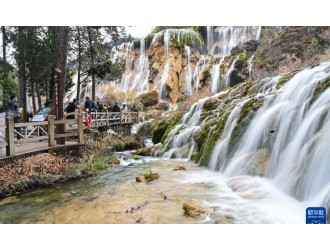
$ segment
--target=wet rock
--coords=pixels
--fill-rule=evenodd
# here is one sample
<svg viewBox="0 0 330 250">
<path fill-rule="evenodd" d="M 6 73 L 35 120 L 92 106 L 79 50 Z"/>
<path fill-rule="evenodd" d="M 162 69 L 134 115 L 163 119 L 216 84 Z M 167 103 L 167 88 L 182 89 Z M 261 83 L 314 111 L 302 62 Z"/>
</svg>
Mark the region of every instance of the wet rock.
<svg viewBox="0 0 330 250">
<path fill-rule="evenodd" d="M 135 207 L 131 207 L 131 208 L 126 210 L 126 213 L 134 213 L 145 208 L 148 203 L 146 200 L 143 204 L 138 205 Z"/>
<path fill-rule="evenodd" d="M 254 40 L 251 40 L 243 44 L 243 48 L 247 51 L 256 51 L 259 45 L 258 41 Z"/>
<path fill-rule="evenodd" d="M 143 176 L 137 176 L 136 178 L 136 182 L 143 182 Z"/>
<path fill-rule="evenodd" d="M 186 168 L 182 166 L 177 166 L 179 167 L 175 167 L 173 170 L 173 171 L 182 170 L 186 170 Z"/>
<path fill-rule="evenodd" d="M 97 199 L 96 197 L 86 197 L 88 198 L 84 198 L 84 202 L 91 202 Z"/>
<path fill-rule="evenodd" d="M 135 103 L 142 103 L 144 107 L 147 107 L 155 105 L 159 102 L 159 97 L 157 92 L 156 91 L 152 91 L 138 96 L 135 100 Z"/>
<path fill-rule="evenodd" d="M 232 54 L 230 55 L 236 55 L 244 50 L 240 47 L 239 46 L 235 46 L 235 47 L 231 49 L 230 53 Z"/>
<path fill-rule="evenodd" d="M 190 203 L 184 203 L 182 208 L 185 212 L 185 215 L 189 216 L 194 218 L 199 216 L 208 212 L 208 210 L 198 205 Z"/>
<path fill-rule="evenodd" d="M 154 180 L 159 179 L 159 174 L 157 173 L 155 173 L 150 170 L 149 172 L 143 174 L 144 177 L 147 182 L 150 182 Z"/>
<path fill-rule="evenodd" d="M 144 148 L 143 148 L 130 152 L 134 155 L 149 156 L 153 155 L 152 154 L 152 148 L 150 147 L 146 147 Z"/>
<path fill-rule="evenodd" d="M 155 109 L 165 111 L 169 109 L 169 103 L 165 102 L 163 102 L 156 104 L 154 107 Z"/>
</svg>

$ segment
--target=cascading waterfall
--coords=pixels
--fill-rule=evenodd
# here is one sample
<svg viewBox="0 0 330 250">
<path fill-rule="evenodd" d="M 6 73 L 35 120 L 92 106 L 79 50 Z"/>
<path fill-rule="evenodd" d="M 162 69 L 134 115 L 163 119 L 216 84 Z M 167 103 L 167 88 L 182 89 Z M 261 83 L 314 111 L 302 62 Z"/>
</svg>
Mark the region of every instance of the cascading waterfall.
<svg viewBox="0 0 330 250">
<path fill-rule="evenodd" d="M 226 78 L 225 87 L 231 86 L 230 85 L 230 79 L 232 72 L 234 69 L 235 64 L 238 58 L 238 56 L 232 63 L 229 69 L 226 73 Z"/>
<path fill-rule="evenodd" d="M 185 85 L 185 90 L 189 95 L 193 95 L 192 78 L 192 69 L 190 61 L 190 52 L 191 54 L 190 48 L 189 46 L 185 46 L 185 55 L 187 63 L 186 68 Z"/>
<path fill-rule="evenodd" d="M 211 159 L 210 162 L 209 167 L 214 170 L 220 170 L 216 167 L 223 164 L 222 162 L 226 160 L 226 158 L 228 151 L 228 145 L 230 138 L 232 132 L 237 123 L 238 118 L 242 108 L 247 101 L 249 101 L 249 99 L 247 99 L 238 104 L 232 111 L 229 116 L 224 129 L 221 140 L 217 143 L 212 153 Z"/>
<path fill-rule="evenodd" d="M 192 29 L 167 29 L 161 31 L 154 35 L 152 42 L 149 46 L 156 42 L 164 43 L 166 58 L 157 84 L 155 84 L 154 90 L 158 90 L 160 99 L 166 99 L 166 84 L 171 68 L 171 64 L 169 54 L 170 41 L 173 37 L 181 44 L 185 44 L 186 59 L 187 65 L 185 71 L 185 85 L 184 92 L 189 95 L 194 96 L 198 95 L 199 81 L 199 74 L 203 69 L 206 62 L 205 56 L 203 54 L 197 64 L 191 61 L 192 55 L 192 48 L 196 49 L 203 53 L 203 40 L 200 34 Z M 126 43 L 120 45 L 113 48 L 114 56 L 112 60 L 114 64 L 118 60 L 126 60 L 126 69 L 120 83 L 111 82 L 107 84 L 111 86 L 110 92 L 113 93 L 121 92 L 126 93 L 133 92 L 138 95 L 149 90 L 148 78 L 150 73 L 149 66 L 148 50 L 146 48 L 146 39 L 140 40 L 140 51 L 134 46 L 138 41 Z M 221 27 L 207 26 L 207 35 L 206 54 L 221 56 L 223 57 L 229 55 L 232 48 L 239 45 L 240 47 L 245 42 L 252 39 L 257 40 L 260 38 L 261 26 L 233 27 L 235 26 Z M 211 93 L 216 93 L 223 89 L 220 85 L 216 87 L 218 83 L 214 77 Z M 281 27 L 277 27 L 279 31 Z"/>
<path fill-rule="evenodd" d="M 198 47 L 202 49 L 203 42 L 202 39 L 198 33 L 192 30 L 188 29 L 167 29 L 157 33 L 154 37 L 152 43 L 158 42 L 162 37 L 163 39 L 165 50 L 165 64 L 163 68 L 162 73 L 160 80 L 158 84 L 158 91 L 160 100 L 165 98 L 164 94 L 166 83 L 168 76 L 170 68 L 170 61 L 169 54 L 170 42 L 171 38 L 176 38 L 179 43 L 187 44 L 185 43 L 193 44 L 194 47 Z M 185 82 L 186 82 L 185 87 L 186 92 L 190 95 L 194 94 L 193 93 L 192 86 L 192 71 L 190 63 L 190 47 L 185 45 L 185 50 L 187 61 L 186 77 Z"/>
<path fill-rule="evenodd" d="M 212 168 L 223 170 L 226 176 L 249 175 L 260 174 L 272 179 L 275 184 L 287 193 L 301 200 L 307 201 L 317 197 L 319 202 L 325 205 L 329 203 L 330 186 L 329 181 L 330 172 L 328 166 L 330 160 L 329 155 L 326 151 L 330 148 L 329 131 L 330 127 L 330 89 L 324 92 L 314 103 L 310 103 L 316 85 L 321 81 L 330 76 L 330 64 L 329 62 L 313 68 L 306 69 L 298 73 L 280 89 L 266 93 L 264 105 L 259 109 L 240 140 L 236 143 L 237 147 L 232 154 L 220 157 L 215 150 L 213 159 L 217 158 L 216 163 L 211 162 Z M 263 172 L 259 172 L 254 169 L 256 157 L 266 158 Z"/>
<path fill-rule="evenodd" d="M 211 26 L 207 26 L 207 53 L 211 53 L 213 45 L 213 27 Z"/>
<path fill-rule="evenodd" d="M 251 78 L 252 74 L 253 61 L 255 56 L 254 53 L 248 61 L 249 69 L 248 73 L 249 71 L 249 78 Z"/>
<path fill-rule="evenodd" d="M 220 63 L 215 65 L 214 65 L 211 76 L 211 83 L 212 81 L 211 92 L 212 94 L 217 93 L 219 89 L 220 72 L 219 71 L 220 67 Z"/>
<path fill-rule="evenodd" d="M 185 115 L 181 118 L 180 123 L 174 127 L 167 137 L 162 148 L 163 152 L 167 150 L 169 145 L 171 146 L 171 149 L 163 154 L 163 157 L 168 158 L 183 158 L 190 159 L 194 149 L 195 145 L 194 141 L 193 136 L 200 128 L 201 123 L 200 122 L 200 118 L 203 106 L 205 102 L 209 99 L 214 97 L 209 97 L 201 99 L 195 103 Z"/>
<path fill-rule="evenodd" d="M 253 39 L 255 40 L 259 40 L 260 36 L 261 27 L 255 26 L 251 27 L 251 26 L 240 27 L 229 26 L 225 27 L 216 27 L 214 33 L 213 41 L 214 41 L 212 48 L 209 52 L 212 55 L 216 55 L 225 56 L 230 54 L 231 49 L 237 46 L 242 46 L 246 42 Z"/>
<path fill-rule="evenodd" d="M 193 76 L 194 86 L 195 95 L 197 96 L 199 87 L 199 83 L 200 73 L 204 70 L 205 64 L 205 57 L 202 55 L 200 59 L 197 63 L 195 68 Z"/>
<path fill-rule="evenodd" d="M 149 74 L 149 62 L 148 57 L 145 51 L 145 40 L 141 38 L 140 45 L 140 52 L 137 69 L 135 73 L 135 77 L 132 85 L 130 89 L 130 91 L 136 90 L 139 94 L 148 91 L 148 86 L 147 82 Z"/>
</svg>

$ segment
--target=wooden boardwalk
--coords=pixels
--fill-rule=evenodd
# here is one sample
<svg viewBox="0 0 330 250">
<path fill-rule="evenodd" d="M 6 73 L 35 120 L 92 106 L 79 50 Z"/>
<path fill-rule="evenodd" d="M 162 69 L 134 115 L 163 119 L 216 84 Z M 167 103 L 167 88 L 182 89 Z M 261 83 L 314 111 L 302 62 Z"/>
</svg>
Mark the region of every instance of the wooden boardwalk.
<svg viewBox="0 0 330 250">
<path fill-rule="evenodd" d="M 85 127 L 85 114 L 80 110 L 77 111 L 79 112 L 66 114 L 66 116 L 75 114 L 75 119 L 54 120 L 54 116 L 48 116 L 48 121 L 23 123 L 14 123 L 12 118 L 6 118 L 6 124 L 0 125 L 0 129 L 5 130 L 5 133 L 0 140 L 0 161 L 15 156 L 40 152 L 54 148 L 79 145 L 83 145 L 83 135 Z M 116 113 L 106 112 L 96 112 L 90 114 L 92 121 L 92 129 L 98 129 L 102 128 L 111 129 L 120 134 L 126 130 L 131 128 L 132 125 L 138 123 L 138 112 L 120 112 Z M 22 139 L 18 142 L 16 138 L 19 134 Z M 66 141 L 68 137 L 70 137 L 70 141 Z"/>
</svg>

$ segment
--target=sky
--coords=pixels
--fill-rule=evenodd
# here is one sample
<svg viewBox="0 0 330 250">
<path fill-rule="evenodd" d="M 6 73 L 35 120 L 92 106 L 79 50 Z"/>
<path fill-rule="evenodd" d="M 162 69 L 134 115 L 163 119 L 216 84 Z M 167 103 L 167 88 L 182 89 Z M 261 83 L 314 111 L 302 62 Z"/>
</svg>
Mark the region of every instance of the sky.
<svg viewBox="0 0 330 250">
<path fill-rule="evenodd" d="M 147 36 L 150 33 L 153 26 L 125 26 L 127 33 L 127 34 L 131 34 L 134 38 L 143 38 Z"/>
</svg>

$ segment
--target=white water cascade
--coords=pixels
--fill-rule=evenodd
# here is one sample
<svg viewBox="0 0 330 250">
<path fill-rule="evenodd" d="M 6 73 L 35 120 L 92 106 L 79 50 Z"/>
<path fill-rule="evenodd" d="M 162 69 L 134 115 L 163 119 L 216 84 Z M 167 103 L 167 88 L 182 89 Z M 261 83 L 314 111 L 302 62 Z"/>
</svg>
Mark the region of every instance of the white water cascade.
<svg viewBox="0 0 330 250">
<path fill-rule="evenodd" d="M 193 137 L 193 136 L 200 128 L 201 124 L 204 124 L 200 120 L 202 109 L 205 102 L 206 101 L 211 98 L 213 98 L 216 96 L 211 96 L 213 97 L 208 97 L 201 99 L 193 105 L 190 109 L 181 119 L 180 124 L 176 125 L 169 134 L 164 142 L 163 151 L 167 151 L 169 145 L 171 149 L 164 153 L 162 157 L 169 158 L 181 158 L 190 159 L 195 147 L 195 143 Z"/>
<path fill-rule="evenodd" d="M 230 67 L 226 73 L 226 78 L 225 87 L 229 87 L 230 85 L 230 79 L 232 72 L 234 69 L 235 64 L 238 58 L 238 56 L 232 63 Z"/>
<path fill-rule="evenodd" d="M 224 56 L 229 55 L 232 48 L 236 46 L 242 46 L 246 42 L 253 39 L 258 40 L 260 36 L 261 27 L 255 26 L 246 26 L 242 27 L 228 26 L 224 26 L 220 27 L 216 27 L 214 30 L 214 35 L 212 41 L 213 41 L 212 48 L 208 53 L 212 55 L 217 55 Z"/>
<path fill-rule="evenodd" d="M 217 158 L 216 162 L 211 162 L 212 169 L 221 169 L 227 177 L 245 175 L 261 175 L 271 179 L 281 189 L 286 193 L 304 201 L 317 201 L 319 205 L 329 204 L 330 190 L 329 176 L 330 172 L 328 165 L 330 161 L 330 157 L 327 151 L 330 147 L 330 89 L 324 91 L 314 103 L 310 104 L 316 85 L 326 78 L 330 76 L 330 62 L 315 67 L 306 69 L 298 73 L 280 89 L 266 93 L 264 105 L 259 109 L 236 145 L 235 151 L 230 154 L 220 157 L 215 150 L 213 159 Z M 261 169 L 256 170 L 256 159 L 264 163 Z"/>
<path fill-rule="evenodd" d="M 186 65 L 185 83 L 185 89 L 186 93 L 187 93 L 192 96 L 194 92 L 193 93 L 193 88 L 192 83 L 193 85 L 192 78 L 192 67 L 190 61 L 190 55 L 191 53 L 190 48 L 189 46 L 185 46 L 185 55 L 187 64 Z"/>
<path fill-rule="evenodd" d="M 194 72 L 193 77 L 195 96 L 197 96 L 199 88 L 199 85 L 200 73 L 203 72 L 205 65 L 205 57 L 202 55 L 200 59 L 197 63 Z"/>
</svg>

